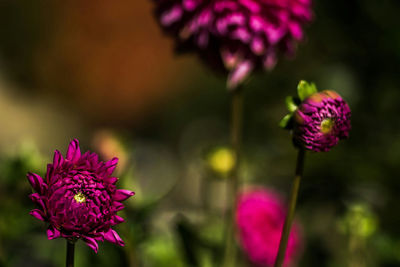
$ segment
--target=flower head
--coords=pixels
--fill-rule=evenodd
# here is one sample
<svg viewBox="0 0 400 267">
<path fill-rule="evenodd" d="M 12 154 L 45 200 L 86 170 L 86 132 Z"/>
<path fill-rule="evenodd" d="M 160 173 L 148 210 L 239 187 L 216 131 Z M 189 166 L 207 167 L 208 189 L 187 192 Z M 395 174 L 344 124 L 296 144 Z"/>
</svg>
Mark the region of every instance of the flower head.
<svg viewBox="0 0 400 267">
<path fill-rule="evenodd" d="M 294 133 L 293 138 L 296 145 L 317 152 L 324 151 L 328 151 L 339 142 L 340 139 L 348 138 L 351 127 L 350 120 L 351 112 L 347 103 L 334 91 L 321 91 L 313 94 L 304 100 L 297 109 L 294 114 Z"/>
<path fill-rule="evenodd" d="M 74 139 L 70 144 L 65 158 L 56 149 L 53 164 L 48 164 L 45 179 L 34 173 L 28 173 L 27 177 L 35 192 L 29 196 L 40 207 L 29 212 L 32 216 L 49 224 L 47 231 L 48 239 L 53 239 L 61 237 L 74 241 L 81 239 L 97 253 L 98 247 L 97 241 L 108 241 L 123 247 L 124 243 L 117 233 L 111 227 L 125 221 L 115 213 L 124 207 L 122 202 L 135 194 L 127 190 L 116 189 L 117 177 L 111 177 L 119 159 L 115 158 L 107 162 L 100 162 L 96 154 L 88 152 L 81 154 L 78 140 Z"/>
<path fill-rule="evenodd" d="M 221 66 L 230 73 L 228 80 L 228 88 L 234 88 L 239 84 L 253 71 L 263 67 L 267 69 L 273 68 L 277 60 L 277 53 L 280 51 L 286 54 L 293 54 L 296 41 L 303 39 L 303 24 L 310 22 L 312 17 L 311 0 L 154 0 L 157 5 L 157 13 L 161 25 L 176 38 L 178 47 L 185 50 L 197 50 L 205 61 L 214 66 Z"/>
<path fill-rule="evenodd" d="M 272 266 L 277 255 L 283 226 L 286 215 L 286 210 L 280 196 L 270 190 L 264 189 L 253 189 L 241 194 L 238 199 L 236 214 L 236 223 L 238 228 L 241 246 L 252 262 L 258 266 Z M 285 259 L 285 264 L 293 262 L 301 249 L 302 242 L 298 223 L 294 223 L 289 239 Z"/>
</svg>

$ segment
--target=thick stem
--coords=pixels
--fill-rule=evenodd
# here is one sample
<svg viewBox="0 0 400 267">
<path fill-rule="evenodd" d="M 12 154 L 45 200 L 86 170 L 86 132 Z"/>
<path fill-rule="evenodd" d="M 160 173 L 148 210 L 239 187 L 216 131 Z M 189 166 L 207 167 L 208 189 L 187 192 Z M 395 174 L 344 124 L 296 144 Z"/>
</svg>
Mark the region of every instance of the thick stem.
<svg viewBox="0 0 400 267">
<path fill-rule="evenodd" d="M 234 165 L 228 181 L 227 195 L 228 207 L 228 212 L 226 218 L 226 223 L 225 252 L 223 266 L 226 267 L 234 267 L 236 262 L 235 226 L 234 228 L 236 201 L 239 185 L 239 170 L 240 156 L 242 133 L 243 94 L 240 88 L 238 88 L 231 92 L 231 99 L 232 103 L 231 112 L 231 143 L 235 159 L 235 163 Z"/>
<path fill-rule="evenodd" d="M 67 240 L 67 246 L 66 263 L 66 267 L 74 267 L 74 256 L 75 246 L 75 242 L 70 242 L 72 241 Z"/>
<path fill-rule="evenodd" d="M 298 193 L 302 175 L 303 175 L 304 163 L 305 154 L 305 150 L 300 148 L 298 153 L 296 167 L 294 182 L 293 182 L 291 194 L 290 195 L 288 211 L 283 228 L 283 232 L 282 233 L 278 252 L 274 267 L 281 267 L 283 264 L 285 258 L 286 250 L 290 233 L 292 223 L 294 217 L 297 200 Z"/>
</svg>

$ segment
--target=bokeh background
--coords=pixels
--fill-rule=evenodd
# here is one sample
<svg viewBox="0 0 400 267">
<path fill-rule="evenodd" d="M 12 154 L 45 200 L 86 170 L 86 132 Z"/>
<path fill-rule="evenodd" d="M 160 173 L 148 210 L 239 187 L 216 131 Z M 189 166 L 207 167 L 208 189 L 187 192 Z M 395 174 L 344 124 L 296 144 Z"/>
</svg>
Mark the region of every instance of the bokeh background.
<svg viewBox="0 0 400 267">
<path fill-rule="evenodd" d="M 65 240 L 47 241 L 44 224 L 28 215 L 33 206 L 28 197 L 31 190 L 25 176 L 28 170 L 43 174 L 55 148 L 65 152 L 70 139 L 78 137 L 83 148 L 98 152 L 106 160 L 117 154 L 121 159 L 118 171 L 120 186 L 136 191 L 136 196 L 129 200 L 123 215 L 128 221 L 117 228 L 127 245 L 123 249 L 104 242 L 97 255 L 82 243 L 77 245 L 76 266 L 143 266 L 148 267 L 187 266 L 220 267 L 223 232 L 223 222 L 220 215 L 225 208 L 226 177 L 214 169 L 230 162 L 224 153 L 214 154 L 228 145 L 229 115 L 229 98 L 225 89 L 225 78 L 210 71 L 193 55 L 174 56 L 172 41 L 163 35 L 155 22 L 150 0 L 117 0 L 111 1 L 77 0 L 59 1 L 1 0 L 0 5 L 0 266 L 63 266 L 65 258 Z M 277 190 L 286 196 L 291 184 L 296 152 L 292 147 L 289 134 L 276 126 L 285 113 L 284 97 L 295 93 L 297 82 L 303 79 L 316 82 L 319 88 L 336 90 L 349 102 L 353 113 L 351 138 L 328 153 L 309 154 L 300 193 L 297 217 L 303 225 L 305 244 L 298 266 L 339 267 L 400 266 L 400 217 L 399 213 L 400 167 L 400 74 L 400 2 L 396 0 L 320 0 L 315 2 L 315 21 L 307 29 L 307 40 L 300 45 L 295 59 L 281 59 L 273 72 L 255 75 L 246 85 L 242 176 L 248 185 L 262 185 Z M 238 263 L 242 266 L 251 266 L 242 253 Z"/>
</svg>

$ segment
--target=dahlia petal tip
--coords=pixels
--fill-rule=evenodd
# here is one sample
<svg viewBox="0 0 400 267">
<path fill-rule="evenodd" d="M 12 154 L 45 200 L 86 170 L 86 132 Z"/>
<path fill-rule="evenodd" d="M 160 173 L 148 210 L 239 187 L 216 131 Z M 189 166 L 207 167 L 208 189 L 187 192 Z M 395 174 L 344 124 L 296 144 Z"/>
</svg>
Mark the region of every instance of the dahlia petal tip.
<svg viewBox="0 0 400 267">
<path fill-rule="evenodd" d="M 94 238 L 88 237 L 84 237 L 83 240 L 86 244 L 88 246 L 92 249 L 93 249 L 95 253 L 98 253 L 98 244 Z"/>
<path fill-rule="evenodd" d="M 228 78 L 227 84 L 227 88 L 230 90 L 234 90 L 235 89 L 248 77 L 251 72 L 253 68 L 253 64 L 249 61 L 245 61 L 240 63 L 239 63 L 237 67 L 231 72 Z"/>
<path fill-rule="evenodd" d="M 42 177 L 34 173 L 29 172 L 28 174 L 27 172 L 27 178 L 29 182 L 33 188 L 36 192 L 43 193 L 44 185 L 44 181 Z"/>
<path fill-rule="evenodd" d="M 66 159 L 67 159 L 71 161 L 76 161 L 81 155 L 79 144 L 79 142 L 77 139 L 73 139 L 70 143 L 67 150 Z"/>
<path fill-rule="evenodd" d="M 35 209 L 31 211 L 30 214 L 31 215 L 37 219 L 42 220 L 40 221 L 45 221 L 45 217 L 44 212 L 38 209 Z"/>
<path fill-rule="evenodd" d="M 61 153 L 59 152 L 61 151 L 55 150 L 54 154 L 53 163 L 53 168 L 57 168 L 58 167 L 64 162 L 64 159 Z"/>
<path fill-rule="evenodd" d="M 116 214 L 113 218 L 113 222 L 115 226 L 116 225 L 124 222 L 125 220 L 121 217 L 117 215 Z"/>
<path fill-rule="evenodd" d="M 39 205 L 42 209 L 42 210 L 46 210 L 46 207 L 44 202 L 40 195 L 38 193 L 34 193 L 30 195 L 29 194 L 30 199 L 35 203 Z"/>
<path fill-rule="evenodd" d="M 115 157 L 110 160 L 104 163 L 104 164 L 101 170 L 105 172 L 108 175 L 112 175 L 118 163 L 119 159 L 116 157 Z"/>
<path fill-rule="evenodd" d="M 111 159 L 111 160 L 106 163 L 106 165 L 110 167 L 111 169 L 111 167 L 115 168 L 118 163 L 119 159 L 120 158 L 115 157 Z"/>
<path fill-rule="evenodd" d="M 117 233 L 117 232 L 113 230 L 110 227 L 110 230 L 104 234 L 104 238 L 109 242 L 116 244 L 120 246 L 124 246 L 124 242 L 123 241 Z"/>
<path fill-rule="evenodd" d="M 51 225 L 50 225 L 48 229 L 47 230 L 47 235 L 49 240 L 55 239 L 61 236 L 61 232 L 56 228 Z"/>
<path fill-rule="evenodd" d="M 109 183 L 110 184 L 117 184 L 115 183 L 119 180 L 118 179 L 117 177 L 109 177 L 105 178 L 105 181 Z"/>
<path fill-rule="evenodd" d="M 115 201 L 119 201 L 120 202 L 125 200 L 129 198 L 130 197 L 135 195 L 135 192 L 134 192 L 127 190 L 123 189 L 119 189 L 115 191 L 114 199 Z"/>
<path fill-rule="evenodd" d="M 180 19 L 182 15 L 183 14 L 182 9 L 179 5 L 177 5 L 166 11 L 161 15 L 161 19 L 160 20 L 162 25 L 165 26 L 169 26 L 171 25 Z"/>
</svg>

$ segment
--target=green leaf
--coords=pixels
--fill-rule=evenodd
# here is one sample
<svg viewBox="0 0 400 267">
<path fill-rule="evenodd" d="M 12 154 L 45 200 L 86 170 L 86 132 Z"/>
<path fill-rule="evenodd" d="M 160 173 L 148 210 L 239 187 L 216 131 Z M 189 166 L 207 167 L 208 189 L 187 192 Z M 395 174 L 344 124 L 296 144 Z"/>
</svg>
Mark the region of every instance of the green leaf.
<svg viewBox="0 0 400 267">
<path fill-rule="evenodd" d="M 298 89 L 298 95 L 301 101 L 302 101 L 311 95 L 317 92 L 319 92 L 318 91 L 314 83 L 311 83 L 311 84 L 303 80 L 298 84 L 297 91 Z"/>
<path fill-rule="evenodd" d="M 287 109 L 292 113 L 293 112 L 297 109 L 297 106 L 293 97 L 289 96 L 285 99 Z"/>
<path fill-rule="evenodd" d="M 288 129 L 289 125 L 290 127 L 291 120 L 293 116 L 293 114 L 288 114 L 280 121 L 279 126 L 284 129 Z"/>
</svg>

